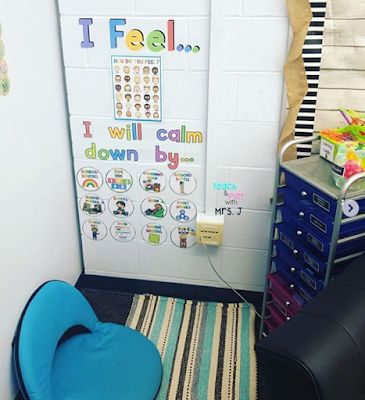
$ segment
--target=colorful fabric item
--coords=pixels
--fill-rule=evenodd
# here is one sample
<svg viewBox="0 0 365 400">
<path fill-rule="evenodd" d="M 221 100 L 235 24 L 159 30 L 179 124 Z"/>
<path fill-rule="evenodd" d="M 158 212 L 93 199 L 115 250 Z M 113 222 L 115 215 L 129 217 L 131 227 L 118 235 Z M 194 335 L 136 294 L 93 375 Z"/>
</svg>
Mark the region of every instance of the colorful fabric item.
<svg viewBox="0 0 365 400">
<path fill-rule="evenodd" d="M 227 304 L 186 300 L 149 295 L 136 295 L 127 321 L 127 325 L 139 331 L 150 339 L 157 347 L 162 359 L 163 367 L 163 378 L 157 400 L 174 400 L 178 399 L 191 400 L 217 399 L 232 400 L 256 400 L 256 358 L 254 350 L 255 335 L 254 330 L 255 315 L 253 306 L 249 307 L 245 304 Z"/>
</svg>

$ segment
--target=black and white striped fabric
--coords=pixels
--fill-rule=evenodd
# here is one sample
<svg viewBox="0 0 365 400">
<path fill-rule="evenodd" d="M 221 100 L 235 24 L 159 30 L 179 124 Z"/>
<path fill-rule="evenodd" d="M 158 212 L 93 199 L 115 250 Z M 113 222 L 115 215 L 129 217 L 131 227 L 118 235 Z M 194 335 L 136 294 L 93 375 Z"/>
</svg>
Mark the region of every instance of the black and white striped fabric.
<svg viewBox="0 0 365 400">
<path fill-rule="evenodd" d="M 297 117 L 294 134 L 295 139 L 312 136 L 314 133 L 314 125 L 320 69 L 322 54 L 322 47 L 326 9 L 326 1 L 311 0 L 310 3 L 312 10 L 313 17 L 310 24 L 304 44 L 302 52 L 308 84 L 308 93 L 304 98 L 299 112 Z M 300 158 L 311 155 L 312 144 L 302 144 L 297 146 L 297 157 Z"/>
</svg>

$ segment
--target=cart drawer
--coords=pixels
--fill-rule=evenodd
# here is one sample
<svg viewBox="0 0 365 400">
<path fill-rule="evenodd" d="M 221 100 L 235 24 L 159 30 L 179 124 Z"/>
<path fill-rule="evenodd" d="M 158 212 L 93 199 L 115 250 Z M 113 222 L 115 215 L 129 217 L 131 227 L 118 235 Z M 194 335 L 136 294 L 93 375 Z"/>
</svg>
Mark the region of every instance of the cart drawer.
<svg viewBox="0 0 365 400">
<path fill-rule="evenodd" d="M 334 218 L 315 207 L 309 202 L 300 198 L 296 192 L 286 187 L 280 189 L 279 192 L 280 198 L 284 200 L 284 205 L 290 209 L 298 220 L 308 224 L 330 239 L 332 235 L 334 223 Z M 364 231 L 365 219 L 351 222 L 341 225 L 339 238 L 341 238 L 357 234 Z"/>
</svg>

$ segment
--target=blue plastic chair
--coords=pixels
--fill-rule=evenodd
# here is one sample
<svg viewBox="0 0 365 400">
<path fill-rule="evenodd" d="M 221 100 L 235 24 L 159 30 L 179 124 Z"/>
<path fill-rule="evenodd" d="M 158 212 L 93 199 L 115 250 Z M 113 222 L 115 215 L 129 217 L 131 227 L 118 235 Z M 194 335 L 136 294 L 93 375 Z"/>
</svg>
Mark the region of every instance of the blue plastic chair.
<svg viewBox="0 0 365 400">
<path fill-rule="evenodd" d="M 100 322 L 89 304 L 82 294 L 72 286 L 62 281 L 50 281 L 41 286 L 31 297 L 22 314 L 14 340 L 14 359 L 16 372 L 21 391 L 25 399 L 36 400 L 151 400 L 156 397 L 162 377 L 162 368 L 160 356 L 154 344 L 138 332 L 127 327 L 111 323 Z"/>
</svg>

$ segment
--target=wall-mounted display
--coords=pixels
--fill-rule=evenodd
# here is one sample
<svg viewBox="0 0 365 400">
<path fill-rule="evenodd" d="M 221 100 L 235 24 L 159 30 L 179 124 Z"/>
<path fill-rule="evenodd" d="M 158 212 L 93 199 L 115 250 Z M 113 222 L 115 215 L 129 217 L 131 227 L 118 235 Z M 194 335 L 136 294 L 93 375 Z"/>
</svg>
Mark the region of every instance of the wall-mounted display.
<svg viewBox="0 0 365 400">
<path fill-rule="evenodd" d="M 114 168 L 107 173 L 106 178 L 106 182 L 109 188 L 113 191 L 122 193 L 128 191 L 132 185 L 133 181 L 132 177 L 129 172 L 121 168 Z"/>
<path fill-rule="evenodd" d="M 187 249 L 185 248 L 190 248 L 196 244 L 196 233 L 194 228 L 190 226 L 179 226 L 174 229 L 171 233 L 171 240 L 177 247 Z"/>
<path fill-rule="evenodd" d="M 165 189 L 166 183 L 166 179 L 163 173 L 159 171 L 151 169 L 152 170 L 147 170 L 142 173 L 140 177 L 140 182 L 141 186 L 145 191 L 150 192 L 160 192 Z"/>
<path fill-rule="evenodd" d="M 112 70 L 114 110 L 114 119 L 120 120 L 162 121 L 162 115 L 161 71 L 161 57 L 112 56 Z"/>
<path fill-rule="evenodd" d="M 173 202 L 170 207 L 170 211 L 172 218 L 179 222 L 186 223 L 186 222 L 194 220 L 197 214 L 197 210 L 196 207 L 193 202 L 187 199 L 180 199 Z"/>
<path fill-rule="evenodd" d="M 96 241 L 102 240 L 106 237 L 107 233 L 107 229 L 104 223 L 101 221 L 97 219 L 90 219 L 85 221 L 82 227 L 83 232 L 89 240 L 90 239 Z"/>
<path fill-rule="evenodd" d="M 100 172 L 96 168 L 90 167 L 82 167 L 77 173 L 77 181 L 78 183 L 84 190 L 89 191 L 95 191 L 99 189 L 102 185 L 103 183 L 103 178 Z"/>
<path fill-rule="evenodd" d="M 146 253 L 157 252 L 160 245 L 172 252 L 188 251 L 194 243 L 193 227 L 198 208 L 202 209 L 204 201 L 206 146 L 206 118 L 208 83 L 209 29 L 208 18 L 201 23 L 201 9 L 191 9 L 187 15 L 181 14 L 176 19 L 168 14 L 174 11 L 169 7 L 158 5 L 159 15 L 146 11 L 143 0 L 135 0 L 133 16 L 127 2 L 112 1 L 109 5 L 100 3 L 97 9 L 68 0 L 59 1 L 61 29 L 70 117 L 71 136 L 85 272 L 97 271 L 113 276 L 134 275 L 142 280 L 142 264 L 147 262 Z M 161 260 L 168 278 L 172 260 Z M 118 9 L 117 18 L 109 6 L 113 3 L 114 10 Z M 175 226 L 181 226 L 179 231 L 171 235 Z M 209 10 L 208 0 L 202 0 Z M 121 252 L 127 252 L 128 257 L 121 256 Z"/>
<path fill-rule="evenodd" d="M 124 221 L 117 221 L 112 224 L 112 225 L 110 229 L 112 237 L 118 241 L 121 242 L 129 242 L 134 239 L 135 234 L 135 230 L 132 224 L 128 222 Z"/>
<path fill-rule="evenodd" d="M 146 224 L 142 229 L 142 236 L 146 243 L 156 246 L 161 245 L 166 241 L 167 235 L 166 229 L 161 225 L 159 224 L 150 223 L 152 224 Z"/>
<path fill-rule="evenodd" d="M 143 215 L 150 219 L 162 219 L 166 214 L 167 210 L 167 206 L 164 201 L 160 198 L 156 197 L 149 197 L 142 202 L 141 206 L 141 210 Z"/>
<path fill-rule="evenodd" d="M 127 197 L 123 196 L 114 196 L 109 199 L 108 206 L 110 211 L 113 215 L 117 217 L 124 218 L 131 216 L 133 214 L 134 208 L 133 202 Z"/>
<path fill-rule="evenodd" d="M 196 188 L 197 184 L 196 180 L 192 173 L 185 171 L 177 171 L 172 174 L 170 178 L 170 186 L 173 191 L 178 194 L 183 195 L 188 195 L 194 192 Z"/>
<path fill-rule="evenodd" d="M 82 211 L 86 214 L 92 216 L 99 215 L 103 213 L 105 209 L 105 204 L 104 200 L 97 195 L 84 195 L 80 200 L 79 204 Z"/>
</svg>

